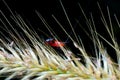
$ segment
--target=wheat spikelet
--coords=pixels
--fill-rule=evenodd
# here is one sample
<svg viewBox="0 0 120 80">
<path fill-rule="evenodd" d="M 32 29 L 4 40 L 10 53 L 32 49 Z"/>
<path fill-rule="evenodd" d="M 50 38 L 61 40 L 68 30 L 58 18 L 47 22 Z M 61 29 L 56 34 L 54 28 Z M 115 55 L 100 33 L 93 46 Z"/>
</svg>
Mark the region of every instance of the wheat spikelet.
<svg viewBox="0 0 120 80">
<path fill-rule="evenodd" d="M 63 30 L 73 42 L 75 48 L 76 47 L 77 48 L 84 58 L 84 63 L 80 62 L 80 58 L 76 58 L 76 57 L 73 52 L 66 47 L 61 47 L 62 53 L 63 51 L 65 55 L 61 57 L 58 52 L 51 47 L 45 44 L 39 36 L 35 31 L 30 29 L 28 25 L 27 25 L 19 14 L 15 14 L 9 9 L 12 15 L 12 19 L 16 24 L 23 32 L 23 33 L 27 38 L 26 40 L 25 37 L 21 36 L 19 33 L 10 22 L 2 11 L 0 11 L 2 15 L 5 19 L 14 32 L 12 32 L 8 30 L 6 32 L 10 34 L 10 37 L 4 36 L 3 34 L 4 39 L 0 39 L 0 44 L 1 42 L 0 49 L 0 73 L 1 77 L 4 76 L 7 78 L 4 80 L 9 80 L 13 78 L 17 78 L 23 80 L 74 80 L 119 80 L 120 78 L 120 69 L 119 71 L 120 66 L 119 65 L 120 61 L 119 46 L 116 41 L 115 39 L 110 16 L 109 10 L 107 7 L 108 13 L 108 15 L 110 23 L 110 28 L 109 30 L 109 26 L 99 5 L 98 3 L 98 6 L 100 10 L 101 14 L 101 21 L 102 19 L 104 25 L 108 32 L 110 37 L 113 42 L 113 44 L 111 43 L 96 31 L 95 26 L 94 20 L 92 14 L 90 19 L 88 19 L 81 7 L 80 7 L 84 17 L 85 17 L 87 23 L 91 33 L 91 38 L 93 42 L 95 49 L 96 53 L 96 57 L 94 60 L 89 57 L 87 52 L 86 51 L 81 39 L 77 36 L 74 30 L 64 7 L 61 1 L 60 2 L 61 4 L 66 17 L 73 32 L 76 39 L 73 39 L 67 32 L 63 27 L 62 25 L 57 19 L 54 15 L 52 15 L 55 20 L 60 26 Z M 117 59 L 118 63 L 115 63 L 110 56 L 109 56 L 107 51 L 100 39 L 101 38 L 107 43 L 116 51 Z M 56 36 L 58 35 L 53 33 L 55 31 L 51 31 L 51 27 L 49 25 L 37 10 L 36 12 L 38 16 L 42 21 L 50 32 L 54 34 L 52 36 L 56 39 L 58 39 Z M 2 19 L 1 22 L 7 30 L 7 27 Z M 119 23 L 117 18 L 115 15 L 115 18 L 119 27 Z M 30 41 L 31 44 L 29 44 Z"/>
</svg>

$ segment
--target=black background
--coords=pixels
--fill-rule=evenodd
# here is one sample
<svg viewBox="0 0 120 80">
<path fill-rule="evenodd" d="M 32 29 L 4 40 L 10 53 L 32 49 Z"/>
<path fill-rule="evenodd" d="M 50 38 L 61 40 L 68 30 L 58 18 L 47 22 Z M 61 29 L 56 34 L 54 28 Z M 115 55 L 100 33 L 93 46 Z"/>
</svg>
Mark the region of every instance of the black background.
<svg viewBox="0 0 120 80">
<path fill-rule="evenodd" d="M 61 39 L 63 41 L 64 41 L 68 38 L 62 30 L 56 23 L 52 16 L 51 16 L 52 14 L 57 18 L 67 31 L 72 36 L 74 37 L 75 36 L 70 33 L 72 32 L 66 18 L 62 8 L 60 4 L 59 0 L 5 0 L 5 1 L 11 9 L 13 13 L 17 13 L 16 12 L 22 16 L 22 17 L 28 25 L 30 24 L 38 33 L 39 35 L 44 37 L 46 38 L 48 38 L 37 29 L 39 29 L 43 31 L 49 35 L 51 38 L 51 34 L 50 33 L 45 27 L 35 12 L 36 9 L 45 19 L 51 27 Z M 87 31 L 85 23 L 87 23 L 86 22 L 80 9 L 78 5 L 78 3 L 80 3 L 88 18 L 90 17 L 90 12 L 94 13 L 93 14 L 96 25 L 97 31 L 103 36 L 107 36 L 106 31 L 102 24 L 101 25 L 100 17 L 100 13 L 97 5 L 97 1 L 98 1 L 104 13 L 105 17 L 107 17 L 107 13 L 106 9 L 107 5 L 110 9 L 110 12 L 112 16 L 115 12 L 117 15 L 119 20 L 120 6 L 120 1 L 118 0 L 62 0 L 62 2 L 64 6 L 75 31 L 82 39 L 84 44 L 85 44 L 86 49 L 88 49 L 88 52 L 92 50 L 90 49 L 93 49 L 93 47 L 90 40 L 86 35 L 82 29 L 77 25 L 75 28 L 76 22 L 77 19 L 83 26 Z M 10 19 L 9 17 L 11 14 L 5 5 L 2 0 L 0 0 L 0 8 L 5 15 Z M 119 28 L 115 28 L 115 33 L 118 37 L 118 43 L 119 41 L 119 30 L 116 30 Z M 113 26 L 115 22 L 113 20 Z M 1 17 L 3 16 L 1 15 L 0 15 Z M 110 38 L 108 37 L 107 37 L 108 39 Z M 69 43 L 68 46 L 70 43 L 69 41 Z"/>
</svg>

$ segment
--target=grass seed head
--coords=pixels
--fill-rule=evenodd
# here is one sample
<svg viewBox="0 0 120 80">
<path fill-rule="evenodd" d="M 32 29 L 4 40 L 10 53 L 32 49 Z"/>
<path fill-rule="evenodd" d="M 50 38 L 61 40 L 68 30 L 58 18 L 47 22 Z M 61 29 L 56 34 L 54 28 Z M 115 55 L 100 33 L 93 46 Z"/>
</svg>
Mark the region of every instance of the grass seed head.
<svg viewBox="0 0 120 80">
<path fill-rule="evenodd" d="M 96 56 L 93 60 L 85 49 L 84 45 L 82 41 L 77 35 L 75 32 L 64 7 L 61 1 L 60 2 L 70 27 L 72 30 L 75 37 L 73 39 L 60 23 L 54 15 L 52 15 L 52 16 L 59 25 L 70 39 L 73 43 L 73 46 L 79 50 L 79 54 L 81 54 L 83 58 L 84 59 L 77 57 L 76 56 L 68 47 L 60 47 L 61 52 L 56 51 L 55 49 L 50 46 L 46 45 L 35 31 L 29 28 L 29 27 L 22 18 L 19 14 L 15 15 L 14 14 L 4 0 L 3 1 L 8 8 L 11 13 L 12 19 L 23 32 L 24 36 L 19 34 L 18 32 L 7 18 L 4 13 L 0 11 L 1 14 L 5 19 L 9 25 L 9 26 L 5 26 L 6 22 L 5 24 L 1 19 L 1 21 L 6 28 L 9 27 L 14 31 L 14 33 L 9 31 L 8 32 L 10 35 L 10 37 L 4 36 L 5 40 L 0 39 L 0 44 L 1 42 L 0 49 L 0 74 L 1 76 L 7 74 L 6 79 L 7 80 L 9 80 L 13 78 L 21 78 L 21 80 L 27 80 L 31 79 L 36 80 L 77 80 L 92 79 L 103 80 L 107 79 L 118 80 L 120 79 L 120 67 L 119 65 L 120 61 L 119 46 L 114 37 L 114 32 L 112 26 L 110 15 L 108 8 L 107 7 L 109 22 L 110 20 L 110 30 L 108 24 L 98 3 L 98 6 L 100 10 L 101 14 L 101 19 L 111 39 L 112 43 L 110 42 L 96 31 L 95 26 L 94 19 L 93 21 L 93 17 L 91 14 L 91 19 L 87 18 L 82 8 L 80 6 L 80 8 L 87 23 L 88 27 L 90 30 L 91 34 L 90 38 L 93 42 Z M 103 39 L 107 44 L 113 48 L 116 52 L 118 63 L 115 63 L 109 55 L 102 42 L 101 39 Z M 50 26 L 41 14 L 36 11 L 36 12 L 38 16 L 46 27 L 51 33 L 55 40 L 58 40 L 56 36 L 57 36 Z M 117 17 L 115 16 L 116 19 L 118 24 L 119 24 Z M 59 54 L 65 54 L 61 56 Z M 26 37 L 28 39 L 25 39 L 25 35 Z M 81 60 L 82 61 L 84 62 L 82 64 Z"/>
</svg>

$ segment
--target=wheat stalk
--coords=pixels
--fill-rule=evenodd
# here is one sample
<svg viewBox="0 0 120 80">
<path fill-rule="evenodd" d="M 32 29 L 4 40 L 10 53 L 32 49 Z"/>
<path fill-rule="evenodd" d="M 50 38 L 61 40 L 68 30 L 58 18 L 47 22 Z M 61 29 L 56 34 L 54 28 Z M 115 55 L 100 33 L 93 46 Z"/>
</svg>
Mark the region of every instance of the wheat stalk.
<svg viewBox="0 0 120 80">
<path fill-rule="evenodd" d="M 86 21 L 91 33 L 91 38 L 93 42 L 95 48 L 96 58 L 92 59 L 89 57 L 83 45 L 84 45 L 79 37 L 77 37 L 76 33 L 75 33 L 73 28 L 62 2 L 60 2 L 62 6 L 63 10 L 73 32 L 76 38 L 77 39 L 73 39 L 67 32 L 63 27 L 61 23 L 60 23 L 54 15 L 52 15 L 55 20 L 60 26 L 63 30 L 73 42 L 75 48 L 76 47 L 79 51 L 79 53 L 83 55 L 84 61 L 84 65 L 80 60 L 80 58 L 76 58 L 73 52 L 67 48 L 65 47 L 61 47 L 62 53 L 63 51 L 65 55 L 61 57 L 59 52 L 56 51 L 51 47 L 42 42 L 42 40 L 37 33 L 29 28 L 29 27 L 24 21 L 21 16 L 17 14 L 18 15 L 13 14 L 10 8 L 9 9 L 12 14 L 11 16 L 12 20 L 16 23 L 17 27 L 19 27 L 27 37 L 27 39 L 24 38 L 26 37 L 21 36 L 19 33 L 10 22 L 2 11 L 0 11 L 4 18 L 7 22 L 14 32 L 12 32 L 8 30 L 5 32 L 10 34 L 10 37 L 3 35 L 4 39 L 1 38 L 0 41 L 1 45 L 0 46 L 0 73 L 1 77 L 4 76 L 7 78 L 4 80 L 9 80 L 13 78 L 18 78 L 22 80 L 30 80 L 28 79 L 37 80 L 87 80 L 94 80 L 92 79 L 101 80 L 119 80 L 120 78 L 120 70 L 119 72 L 120 65 L 119 67 L 120 61 L 120 54 L 119 46 L 116 40 L 115 39 L 110 16 L 109 10 L 107 7 L 110 24 L 110 28 L 105 18 L 99 5 L 100 4 L 98 4 L 101 14 L 101 19 L 104 25 L 108 32 L 113 43 L 111 43 L 96 31 L 95 26 L 94 20 L 92 14 L 90 19 L 88 19 L 81 7 L 80 7 L 84 17 L 85 17 Z M 116 51 L 117 59 L 118 63 L 115 63 L 109 55 L 104 45 L 99 38 L 101 38 L 107 43 Z M 37 14 L 42 21 L 51 33 L 54 33 L 49 25 L 41 15 L 36 11 Z M 6 24 L 2 19 L 1 22 L 7 30 L 8 26 L 4 24 Z M 115 18 L 118 24 L 118 26 L 120 26 L 117 18 L 115 15 Z M 53 38 L 58 39 L 55 34 L 53 34 Z M 31 44 L 29 44 L 30 41 Z"/>
</svg>

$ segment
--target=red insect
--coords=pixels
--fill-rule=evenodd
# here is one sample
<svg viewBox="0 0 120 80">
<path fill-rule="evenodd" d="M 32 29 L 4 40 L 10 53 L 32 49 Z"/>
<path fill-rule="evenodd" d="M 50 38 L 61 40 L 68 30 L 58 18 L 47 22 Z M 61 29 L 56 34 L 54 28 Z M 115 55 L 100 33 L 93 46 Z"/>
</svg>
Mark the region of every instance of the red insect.
<svg viewBox="0 0 120 80">
<path fill-rule="evenodd" d="M 51 46 L 52 47 L 61 48 L 59 47 L 64 47 L 65 46 L 65 42 L 59 41 L 52 38 L 48 38 L 50 39 L 46 39 L 45 43 Z"/>
</svg>

